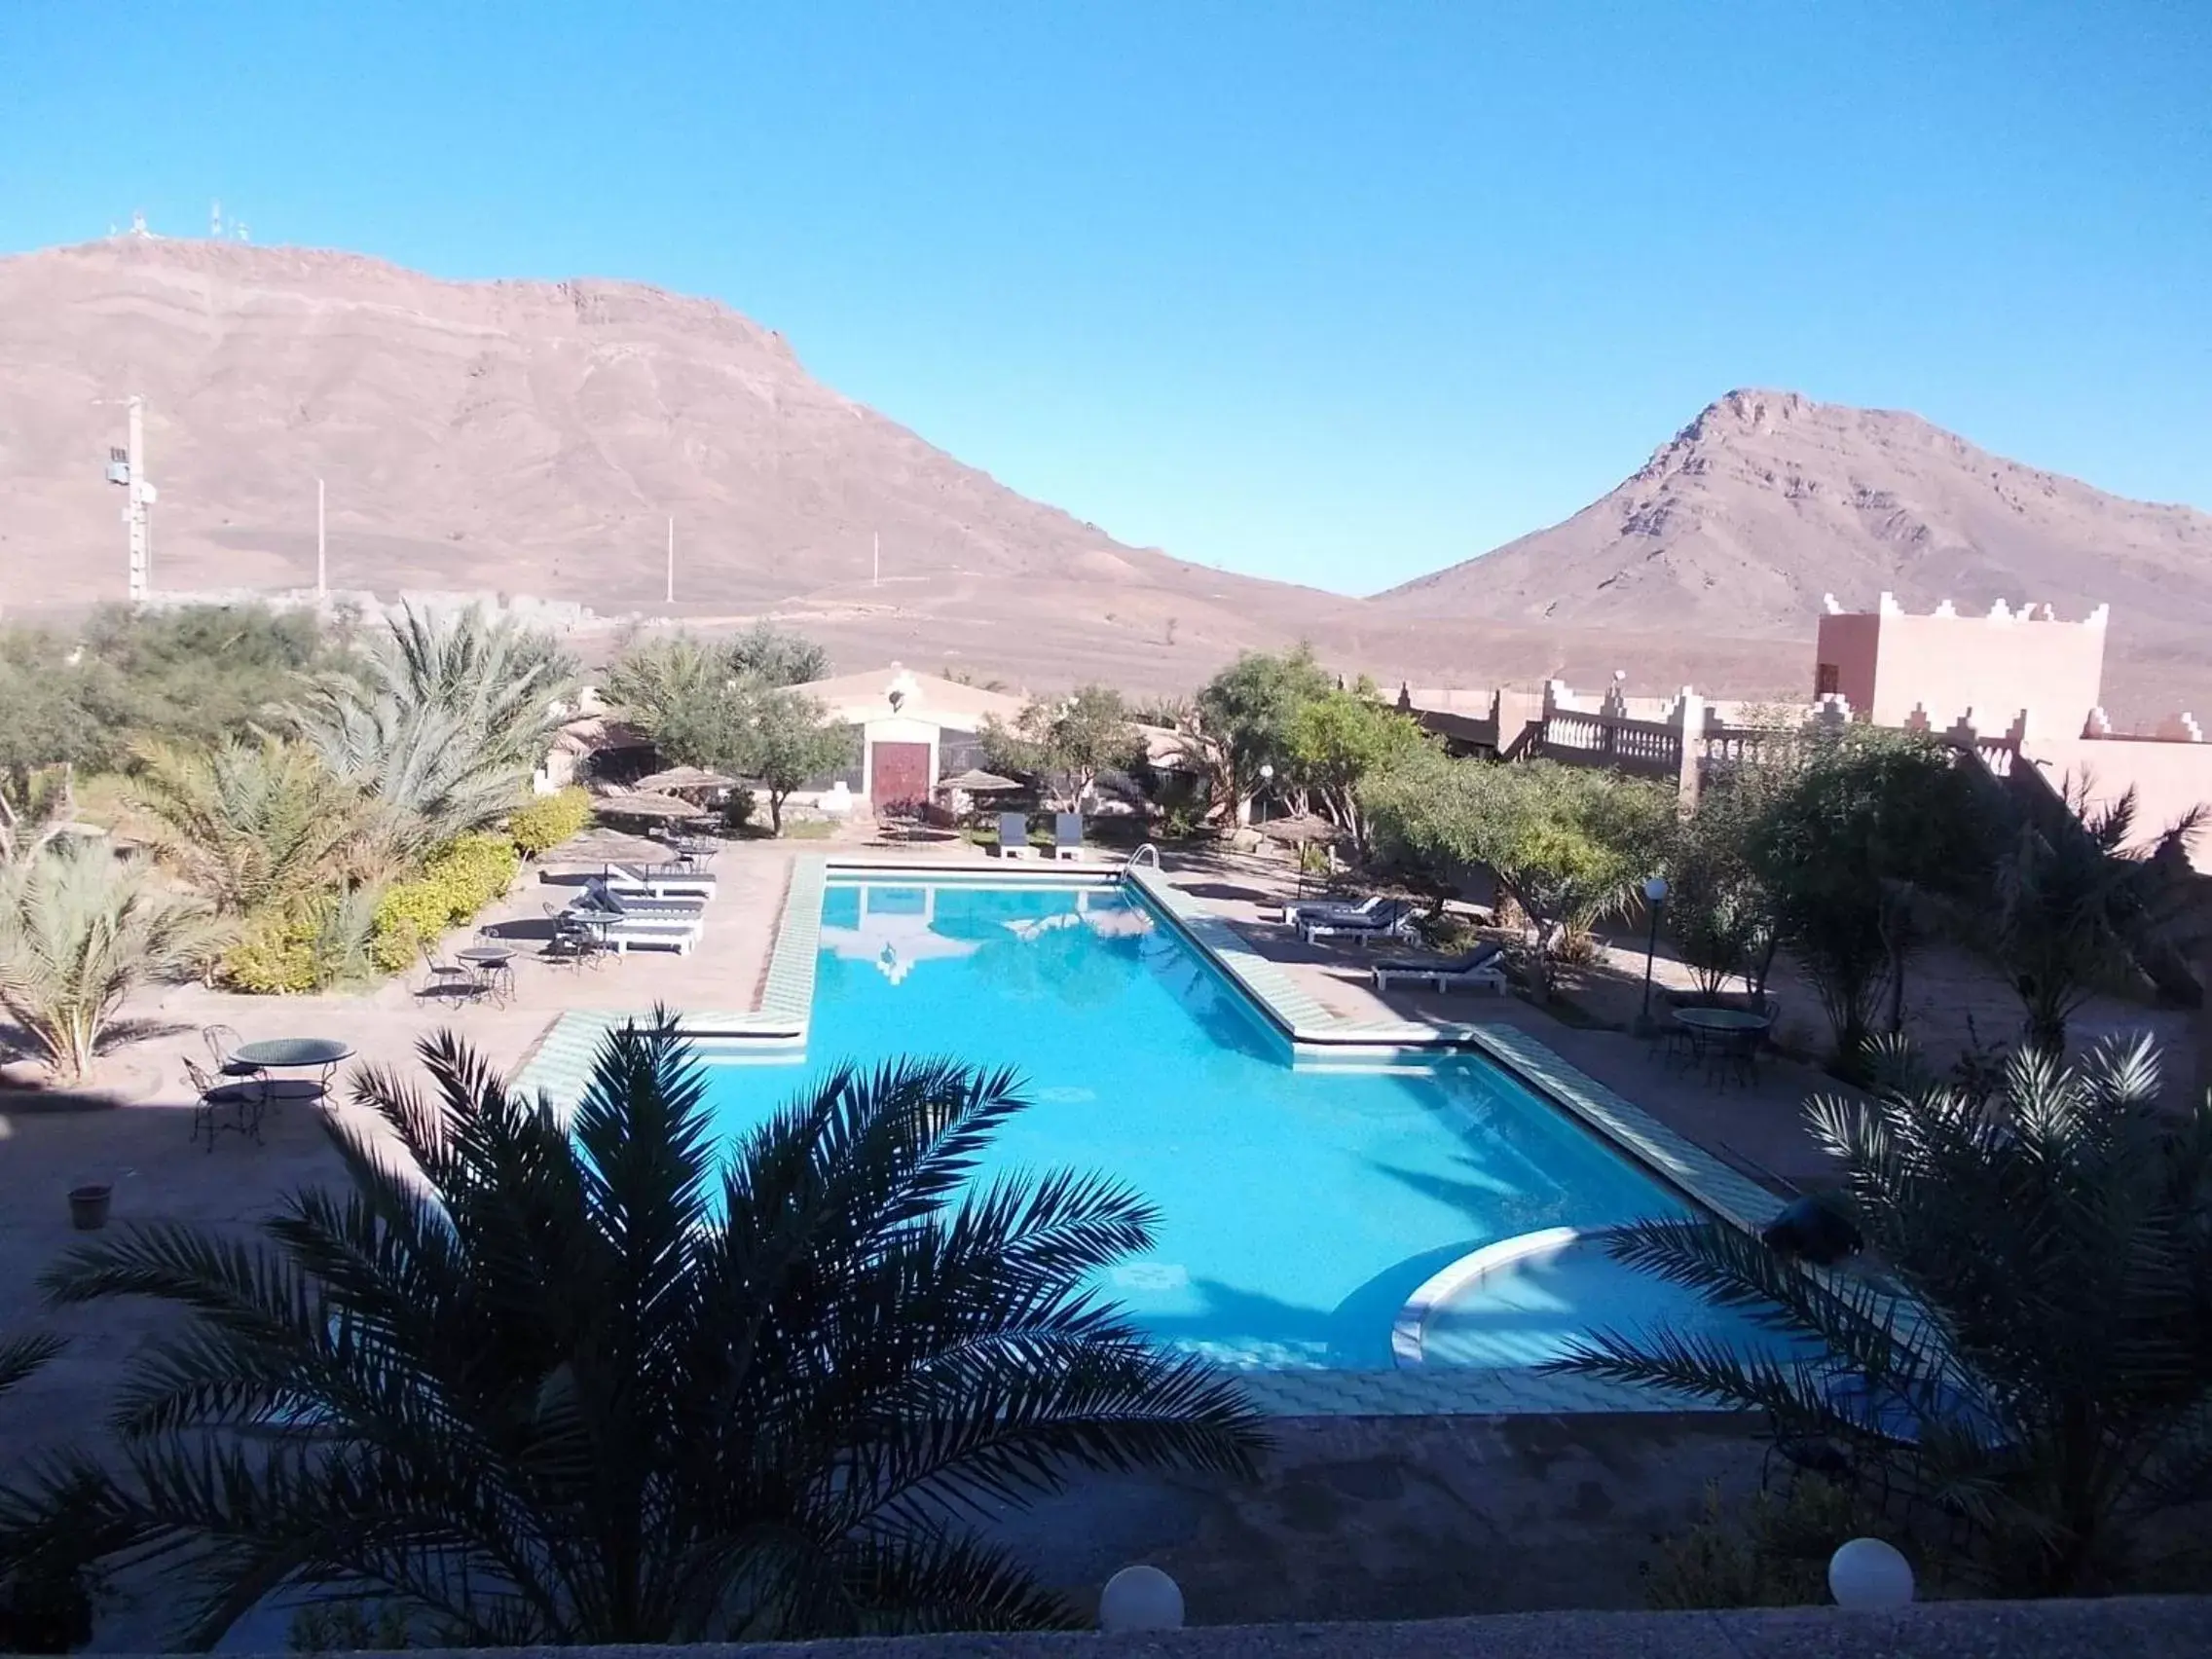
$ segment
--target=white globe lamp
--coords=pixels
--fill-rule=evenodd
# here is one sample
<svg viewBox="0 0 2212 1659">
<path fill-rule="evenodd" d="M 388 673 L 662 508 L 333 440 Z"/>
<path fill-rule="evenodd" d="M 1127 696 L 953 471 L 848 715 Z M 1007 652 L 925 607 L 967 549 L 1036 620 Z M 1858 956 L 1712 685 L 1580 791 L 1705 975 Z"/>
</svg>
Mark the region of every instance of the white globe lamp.
<svg viewBox="0 0 2212 1659">
<path fill-rule="evenodd" d="M 1914 1575 L 1908 1560 L 1894 1546 L 1878 1538 L 1862 1537 L 1848 1540 L 1833 1553 L 1827 1571 L 1828 1586 L 1838 1606 L 1856 1610 L 1875 1610 L 1901 1607 L 1912 1603 L 1915 1592 Z"/>
<path fill-rule="evenodd" d="M 1184 1602 L 1179 1586 L 1169 1574 L 1150 1565 L 1138 1564 L 1120 1569 L 1106 1582 L 1099 1601 L 1099 1628 L 1108 1634 L 1181 1629 L 1184 1623 Z"/>
</svg>

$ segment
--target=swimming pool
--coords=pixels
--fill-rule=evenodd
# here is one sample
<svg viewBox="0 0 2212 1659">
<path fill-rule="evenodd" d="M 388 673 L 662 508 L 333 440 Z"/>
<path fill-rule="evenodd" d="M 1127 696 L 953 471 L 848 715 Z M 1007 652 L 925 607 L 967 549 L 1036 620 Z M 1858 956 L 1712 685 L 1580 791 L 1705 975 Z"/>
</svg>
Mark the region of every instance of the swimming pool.
<svg viewBox="0 0 2212 1659">
<path fill-rule="evenodd" d="M 1394 1367 L 1393 1327 L 1409 1298 L 1442 1270 L 1480 1247 L 1539 1231 L 1687 1213 L 1673 1192 L 1486 1058 L 1468 1053 L 1294 1063 L 1291 1048 L 1175 929 L 1130 889 L 1108 886 L 1003 886 L 833 877 L 825 889 L 804 1065 L 716 1065 L 710 1094 L 722 1131 L 741 1131 L 834 1064 L 939 1053 L 1020 1072 L 1032 1105 L 1000 1135 L 986 1169 L 1072 1167 L 1109 1172 L 1131 1186 L 1161 1212 L 1155 1250 L 1116 1267 L 1104 1286 L 1158 1342 L 1249 1370 L 1383 1371 Z M 1514 1307 L 1515 1344 L 1452 1343 L 1447 1364 L 1524 1366 L 1557 1351 L 1578 1330 L 1639 1324 L 1674 1295 L 1616 1276 L 1600 1306 Z"/>
</svg>

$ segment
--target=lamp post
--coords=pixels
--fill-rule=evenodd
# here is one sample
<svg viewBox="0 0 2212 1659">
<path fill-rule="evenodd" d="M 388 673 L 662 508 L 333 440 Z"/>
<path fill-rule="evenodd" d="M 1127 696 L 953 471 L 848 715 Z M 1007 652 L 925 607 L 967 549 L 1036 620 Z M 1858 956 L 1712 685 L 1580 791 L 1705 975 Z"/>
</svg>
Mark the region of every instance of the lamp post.
<svg viewBox="0 0 2212 1659">
<path fill-rule="evenodd" d="M 1642 1034 L 1649 1035 L 1652 1028 L 1650 1006 L 1658 920 L 1660 909 L 1669 893 L 1668 883 L 1662 876 L 1653 875 L 1642 883 L 1642 893 L 1646 901 L 1648 924 L 1646 960 L 1639 1026 Z"/>
<path fill-rule="evenodd" d="M 1262 787 L 1257 815 L 1260 821 L 1264 821 L 1267 795 L 1271 792 L 1275 770 L 1272 763 L 1263 763 L 1259 771 Z"/>
</svg>

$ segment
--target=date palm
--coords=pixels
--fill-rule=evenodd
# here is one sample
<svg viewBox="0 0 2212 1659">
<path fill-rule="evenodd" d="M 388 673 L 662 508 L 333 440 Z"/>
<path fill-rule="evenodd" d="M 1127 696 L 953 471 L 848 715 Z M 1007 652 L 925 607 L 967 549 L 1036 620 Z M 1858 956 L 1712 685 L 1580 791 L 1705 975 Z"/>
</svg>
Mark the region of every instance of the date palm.
<svg viewBox="0 0 2212 1659">
<path fill-rule="evenodd" d="M 49 1336 L 33 1336 L 0 1340 L 0 1395 L 4 1395 L 57 1354 L 63 1346 L 59 1340 Z"/>
<path fill-rule="evenodd" d="M 101 1549 L 165 1563 L 194 1605 L 189 1639 L 207 1643 L 265 1599 L 297 1593 L 370 1596 L 404 1606 L 423 1635 L 456 1644 L 631 1642 L 1062 1624 L 1068 1613 L 1009 1557 L 962 1529 L 977 1505 L 1051 1492 L 1081 1470 L 1248 1468 L 1256 1422 L 1232 1386 L 1195 1360 L 1160 1354 L 1085 1287 L 1099 1269 L 1150 1241 L 1153 1212 L 1114 1183 L 1068 1173 L 971 1183 L 988 1140 L 1024 1104 L 1012 1078 L 931 1060 L 835 1072 L 726 1150 L 716 1147 L 702 1069 L 666 1016 L 608 1035 L 574 1119 L 522 1097 L 451 1035 L 421 1046 L 432 1091 L 376 1072 L 355 1087 L 372 1130 L 336 1128 L 350 1190 L 298 1193 L 250 1244 L 182 1226 L 138 1229 L 76 1252 L 46 1282 L 62 1303 L 150 1295 L 196 1315 L 129 1377 L 116 1418 L 123 1473 L 79 1455 L 0 1501 L 0 1524 L 34 1532 L 47 1506 L 98 1483 Z"/>
<path fill-rule="evenodd" d="M 550 637 L 470 611 L 447 618 L 425 617 L 410 609 L 372 640 L 350 672 L 328 674 L 287 714 L 328 766 L 412 825 L 415 852 L 498 821 L 528 797 L 531 775 L 559 720 L 555 704 L 571 688 L 574 666 Z"/>
<path fill-rule="evenodd" d="M 282 903 L 372 871 L 381 861 L 378 816 L 355 788 L 329 771 L 312 747 L 266 736 L 258 741 L 229 739 L 204 749 L 153 741 L 138 746 L 133 783 L 136 798 L 164 827 L 156 849 L 165 862 L 226 914 L 240 915 L 264 905 Z"/>
<path fill-rule="evenodd" d="M 2195 887 L 2186 852 L 2204 822 L 2204 808 L 2194 809 L 2141 849 L 2135 847 L 2138 802 L 2132 789 L 2106 804 L 2091 800 L 2086 783 L 2079 783 L 2041 812 L 2021 814 L 1996 863 L 1993 903 L 1983 919 L 1990 945 L 2024 1006 L 2026 1042 L 2057 1057 L 2064 1054 L 2068 1020 L 2094 992 L 2141 979 L 2150 954 L 2176 940 Z"/>
<path fill-rule="evenodd" d="M 1720 1222 L 1649 1222 L 1621 1230 L 1615 1255 L 1805 1340 L 1791 1354 L 1747 1353 L 1719 1340 L 1676 1333 L 1600 1333 L 1558 1368 L 1771 1414 L 1782 1434 L 1837 1447 L 1855 1466 L 1882 1468 L 1891 1486 L 1936 1501 L 1974 1526 L 1979 1568 L 2003 1591 L 2064 1594 L 2109 1587 L 2125 1575 L 2144 1522 L 2169 1506 L 2206 1495 L 2212 1469 L 2212 1106 L 2202 1102 L 2178 1123 L 2157 1116 L 2157 1066 L 2148 1042 L 2104 1048 L 2072 1071 L 2036 1052 L 2015 1056 L 1995 1101 L 1926 1080 L 1900 1065 L 1898 1046 L 1880 1045 L 1881 1084 L 1868 1101 L 1817 1097 L 1806 1110 L 1813 1136 L 1844 1171 L 1852 1213 L 1886 1274 L 1804 1270 L 1752 1235 Z"/>
<path fill-rule="evenodd" d="M 118 860 L 105 845 L 87 846 L 65 839 L 51 843 L 28 862 L 0 867 L 0 1005 L 28 1035 L 61 1082 L 77 1082 L 91 1070 L 100 1039 L 132 990 L 149 981 L 190 977 L 209 962 L 222 938 L 199 897 L 173 892 L 143 860 Z"/>
</svg>

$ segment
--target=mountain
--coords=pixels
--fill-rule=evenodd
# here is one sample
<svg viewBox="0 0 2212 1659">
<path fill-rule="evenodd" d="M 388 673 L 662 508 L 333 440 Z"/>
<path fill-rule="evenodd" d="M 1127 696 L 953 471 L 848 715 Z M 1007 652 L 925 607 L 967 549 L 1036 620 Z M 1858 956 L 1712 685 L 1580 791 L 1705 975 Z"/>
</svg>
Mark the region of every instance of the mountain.
<svg viewBox="0 0 2212 1659">
<path fill-rule="evenodd" d="M 1963 611 L 2002 599 L 2050 601 L 2068 617 L 2109 601 L 2114 616 L 2113 650 L 2136 660 L 2201 661 L 2203 632 L 2212 622 L 2212 516 L 2187 507 L 2139 503 L 1991 455 L 1911 414 L 1817 403 L 1793 392 L 1743 389 L 1715 400 L 1617 489 L 1562 523 L 1380 595 L 1373 603 L 1389 613 L 1586 628 L 1634 627 L 1805 639 L 1826 593 L 1852 608 L 1870 608 L 1885 590 L 1915 610 L 1951 598 Z"/>
<path fill-rule="evenodd" d="M 1225 574 L 1121 542 L 1057 509 L 1029 500 L 810 377 L 785 339 L 719 305 L 616 281 L 450 283 L 345 252 L 127 237 L 0 260 L 0 604 L 10 611 L 121 597 L 126 570 L 120 493 L 102 480 L 108 446 L 123 442 L 126 395 L 144 395 L 148 476 L 156 483 L 154 582 L 165 591 L 294 587 L 313 582 L 315 480 L 327 482 L 330 584 L 341 589 L 491 590 L 583 602 L 603 614 L 662 610 L 667 519 L 676 519 L 678 610 L 703 618 L 775 612 L 935 660 L 947 651 L 1025 669 L 1157 650 L 1225 656 L 1240 645 L 1277 644 L 1345 602 L 1314 591 Z"/>
<path fill-rule="evenodd" d="M 122 495 L 101 476 L 131 393 L 144 396 L 158 589 L 279 589 L 313 580 L 315 480 L 327 482 L 330 580 L 337 589 L 497 591 L 581 602 L 605 615 L 673 612 L 708 627 L 769 614 L 817 638 L 850 670 L 895 658 L 1051 687 L 1097 677 L 1144 693 L 1187 690 L 1238 650 L 1310 639 L 1332 664 L 1393 682 L 1476 685 L 1553 675 L 1596 684 L 1622 669 L 1639 690 L 1693 683 L 1735 695 L 1805 695 L 1821 596 L 1869 606 L 1885 588 L 1912 607 L 2037 598 L 2075 615 L 2100 600 L 2113 605 L 2108 704 L 2116 711 L 2212 710 L 2212 666 L 2199 643 L 2212 619 L 2212 519 L 2185 508 L 2140 505 L 1994 457 L 1909 415 L 1818 404 L 1788 392 L 1736 391 L 1714 403 L 1623 486 L 1565 523 L 1367 601 L 1216 571 L 1139 547 L 1011 490 L 811 377 L 784 338 L 720 305 L 616 280 L 450 282 L 345 252 L 128 237 L 0 260 L 0 612 L 16 618 L 123 596 Z M 677 520 L 677 601 L 664 607 L 666 525 Z"/>
</svg>

